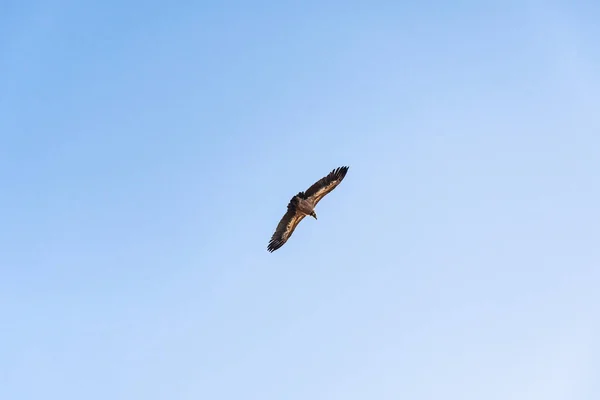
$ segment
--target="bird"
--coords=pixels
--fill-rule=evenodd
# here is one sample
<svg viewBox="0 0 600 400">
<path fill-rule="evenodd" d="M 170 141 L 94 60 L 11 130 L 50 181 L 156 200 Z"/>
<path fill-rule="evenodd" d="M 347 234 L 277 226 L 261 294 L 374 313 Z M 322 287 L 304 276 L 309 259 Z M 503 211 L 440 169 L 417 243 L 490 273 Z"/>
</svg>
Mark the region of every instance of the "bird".
<svg viewBox="0 0 600 400">
<path fill-rule="evenodd" d="M 298 192 L 288 203 L 286 212 L 279 222 L 267 246 L 267 251 L 272 252 L 282 247 L 289 239 L 297 226 L 306 216 L 310 216 L 317 220 L 317 215 L 315 211 L 315 207 L 319 201 L 337 187 L 342 181 L 346 175 L 349 168 L 348 166 L 343 166 L 334 169 L 324 177 L 318 180 L 305 191 Z"/>
</svg>

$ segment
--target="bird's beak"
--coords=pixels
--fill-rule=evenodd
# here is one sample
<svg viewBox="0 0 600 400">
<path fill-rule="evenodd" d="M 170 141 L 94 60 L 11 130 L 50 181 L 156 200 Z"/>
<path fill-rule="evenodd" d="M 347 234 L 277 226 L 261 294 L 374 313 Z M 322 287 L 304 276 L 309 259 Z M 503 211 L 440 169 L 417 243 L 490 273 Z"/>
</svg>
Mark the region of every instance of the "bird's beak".
<svg viewBox="0 0 600 400">
<path fill-rule="evenodd" d="M 313 216 L 316 221 L 317 219 L 317 218 L 316 214 L 311 215 Z"/>
</svg>

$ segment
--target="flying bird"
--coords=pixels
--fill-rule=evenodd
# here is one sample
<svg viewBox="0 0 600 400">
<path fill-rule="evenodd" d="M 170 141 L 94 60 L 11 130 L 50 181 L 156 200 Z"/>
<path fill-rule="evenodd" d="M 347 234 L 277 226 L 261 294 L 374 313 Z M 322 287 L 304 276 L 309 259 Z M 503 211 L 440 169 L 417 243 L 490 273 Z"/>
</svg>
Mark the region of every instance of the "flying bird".
<svg viewBox="0 0 600 400">
<path fill-rule="evenodd" d="M 347 174 L 349 167 L 343 166 L 333 170 L 326 176 L 317 181 L 304 192 L 300 192 L 291 198 L 287 206 L 287 211 L 278 224 L 269 242 L 267 249 L 270 253 L 283 246 L 291 236 L 298 224 L 307 216 L 311 216 L 317 220 L 317 216 L 315 212 L 315 207 L 320 200 L 338 186 Z"/>
</svg>

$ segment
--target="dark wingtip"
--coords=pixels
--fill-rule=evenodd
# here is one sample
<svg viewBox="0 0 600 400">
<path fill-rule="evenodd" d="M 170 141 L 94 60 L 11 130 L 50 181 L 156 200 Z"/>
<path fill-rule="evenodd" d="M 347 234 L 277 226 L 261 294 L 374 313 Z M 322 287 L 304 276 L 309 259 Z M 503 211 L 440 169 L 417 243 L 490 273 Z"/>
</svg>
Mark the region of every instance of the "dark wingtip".
<svg viewBox="0 0 600 400">
<path fill-rule="evenodd" d="M 343 166 L 337 168 L 332 171 L 332 175 L 336 177 L 337 178 L 344 178 L 347 173 L 349 169 L 349 166 Z"/>
<path fill-rule="evenodd" d="M 280 241 L 276 240 L 275 241 L 271 241 L 267 247 L 267 251 L 272 253 L 273 252 L 278 249 L 282 246 L 282 243 Z"/>
</svg>

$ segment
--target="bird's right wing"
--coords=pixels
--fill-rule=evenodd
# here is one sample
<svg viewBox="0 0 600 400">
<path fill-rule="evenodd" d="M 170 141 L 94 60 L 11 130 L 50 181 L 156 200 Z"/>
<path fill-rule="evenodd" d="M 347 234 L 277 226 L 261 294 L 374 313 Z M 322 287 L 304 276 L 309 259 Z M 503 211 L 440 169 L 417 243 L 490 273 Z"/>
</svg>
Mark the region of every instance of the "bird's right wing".
<svg viewBox="0 0 600 400">
<path fill-rule="evenodd" d="M 296 207 L 293 199 L 288 205 L 288 210 L 282 218 L 279 223 L 269 242 L 267 249 L 270 253 L 282 247 L 290 237 L 299 223 L 305 216 L 304 214 L 296 212 Z"/>
<path fill-rule="evenodd" d="M 309 187 L 304 193 L 305 197 L 315 206 L 322 198 L 336 188 L 342 181 L 346 175 L 349 168 L 350 167 L 345 166 L 334 169 L 328 175 L 322 178 Z"/>
</svg>

